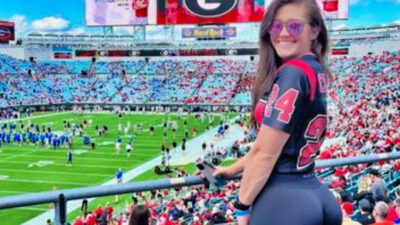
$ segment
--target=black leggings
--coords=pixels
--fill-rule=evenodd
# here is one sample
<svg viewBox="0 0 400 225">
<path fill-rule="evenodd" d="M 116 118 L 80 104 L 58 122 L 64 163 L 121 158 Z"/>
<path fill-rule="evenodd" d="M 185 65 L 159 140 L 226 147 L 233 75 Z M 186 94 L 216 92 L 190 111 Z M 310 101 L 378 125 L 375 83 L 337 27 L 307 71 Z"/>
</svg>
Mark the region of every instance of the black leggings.
<svg viewBox="0 0 400 225">
<path fill-rule="evenodd" d="M 256 199 L 251 210 L 250 221 L 250 225 L 341 225 L 342 221 L 342 212 L 340 207 L 333 195 L 329 190 L 316 179 L 314 174 L 305 174 L 301 175 L 295 174 L 273 174 Z"/>
</svg>

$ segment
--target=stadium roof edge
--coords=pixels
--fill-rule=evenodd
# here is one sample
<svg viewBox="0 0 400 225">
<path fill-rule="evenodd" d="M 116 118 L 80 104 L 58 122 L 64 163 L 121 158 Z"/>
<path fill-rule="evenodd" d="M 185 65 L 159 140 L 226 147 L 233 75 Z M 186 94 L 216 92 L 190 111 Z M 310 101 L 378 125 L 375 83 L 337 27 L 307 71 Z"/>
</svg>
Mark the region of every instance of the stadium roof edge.
<svg viewBox="0 0 400 225">
<path fill-rule="evenodd" d="M 329 30 L 329 32 L 347 31 L 355 31 L 372 30 L 377 29 L 394 28 L 399 28 L 400 30 L 400 25 L 394 24 L 390 24 L 392 25 L 382 26 L 372 26 L 366 27 L 350 28 L 346 28 L 334 30 L 334 29 Z"/>
<path fill-rule="evenodd" d="M 113 35 L 93 34 L 68 34 L 69 33 L 64 34 L 44 33 L 31 33 L 26 36 L 28 37 L 44 37 L 42 36 L 50 37 L 48 36 L 55 37 L 66 37 L 67 34 L 68 36 L 69 37 L 82 37 L 82 35 L 86 35 L 83 37 L 91 37 L 112 38 L 133 38 L 136 36 L 132 35 L 119 35 L 111 34 Z M 351 28 L 335 29 L 331 29 L 328 31 L 334 33 L 341 32 L 348 32 L 367 31 L 379 29 L 383 29 L 396 28 L 400 30 L 400 24 L 388 24 L 390 25 L 380 26 L 375 26 L 363 27 Z M 234 40 L 237 41 L 247 41 L 245 40 Z M 195 41 L 190 41 L 193 42 L 197 42 Z M 148 40 L 146 41 L 150 41 L 152 40 Z"/>
</svg>

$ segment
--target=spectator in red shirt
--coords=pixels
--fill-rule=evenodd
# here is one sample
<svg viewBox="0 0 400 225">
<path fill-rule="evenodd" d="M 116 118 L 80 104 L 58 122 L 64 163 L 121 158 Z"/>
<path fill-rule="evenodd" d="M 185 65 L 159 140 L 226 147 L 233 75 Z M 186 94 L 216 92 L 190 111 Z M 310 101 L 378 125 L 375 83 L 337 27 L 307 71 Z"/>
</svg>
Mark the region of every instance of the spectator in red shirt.
<svg viewBox="0 0 400 225">
<path fill-rule="evenodd" d="M 394 221 L 398 218 L 398 215 L 396 211 L 395 206 L 391 203 L 393 202 L 389 201 L 388 206 L 389 207 L 388 214 L 386 218 L 386 220 L 391 221 L 395 222 Z"/>
<path fill-rule="evenodd" d="M 80 217 L 81 216 L 77 216 L 73 224 L 74 225 L 84 225 L 83 221 L 82 220 Z"/>
<path fill-rule="evenodd" d="M 373 215 L 375 219 L 376 222 L 373 224 L 371 225 L 394 225 L 394 223 L 390 221 L 386 220 L 387 214 L 388 216 L 389 209 L 388 205 L 385 202 L 381 201 L 377 203 L 374 208 Z"/>
<path fill-rule="evenodd" d="M 86 215 L 86 219 L 83 224 L 88 225 L 96 225 L 96 216 L 90 212 L 89 212 L 87 216 Z"/>
<path fill-rule="evenodd" d="M 108 201 L 106 210 L 107 212 L 107 219 L 109 222 L 112 218 L 112 214 L 114 210 L 112 206 L 111 206 L 109 202 Z"/>
<path fill-rule="evenodd" d="M 98 205 L 97 209 L 94 211 L 96 216 L 100 216 L 102 214 L 104 210 L 102 209 L 101 205 Z"/>
</svg>

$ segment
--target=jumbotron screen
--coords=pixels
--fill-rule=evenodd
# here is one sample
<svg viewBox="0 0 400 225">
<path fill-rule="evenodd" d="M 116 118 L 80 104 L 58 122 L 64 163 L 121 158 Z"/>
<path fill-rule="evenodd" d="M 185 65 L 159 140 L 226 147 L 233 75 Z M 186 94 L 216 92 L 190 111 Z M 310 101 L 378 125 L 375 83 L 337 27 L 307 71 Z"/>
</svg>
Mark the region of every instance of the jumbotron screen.
<svg viewBox="0 0 400 225">
<path fill-rule="evenodd" d="M 273 0 L 85 0 L 86 4 L 86 22 L 88 26 L 107 26 L 130 25 L 142 25 L 151 24 L 155 25 L 176 24 L 205 24 L 228 23 L 237 23 L 260 22 L 268 6 Z M 346 19 L 348 16 L 348 0 L 317 0 L 322 10 L 323 15 L 325 19 Z"/>
<path fill-rule="evenodd" d="M 153 24 L 199 24 L 222 23 L 233 23 L 260 22 L 265 11 L 265 0 L 86 0 L 86 22 L 88 26 L 136 25 Z"/>
<path fill-rule="evenodd" d="M 12 22 L 0 21 L 0 42 L 6 42 L 10 41 L 15 40 L 15 24 Z"/>
</svg>

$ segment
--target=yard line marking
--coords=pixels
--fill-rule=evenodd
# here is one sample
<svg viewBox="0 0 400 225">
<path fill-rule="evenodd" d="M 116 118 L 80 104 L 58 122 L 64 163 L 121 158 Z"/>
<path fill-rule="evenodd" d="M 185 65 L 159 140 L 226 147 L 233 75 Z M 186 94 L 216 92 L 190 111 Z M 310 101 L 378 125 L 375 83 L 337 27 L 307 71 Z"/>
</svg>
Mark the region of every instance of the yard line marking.
<svg viewBox="0 0 400 225">
<path fill-rule="evenodd" d="M 54 161 L 39 161 L 32 163 L 28 164 L 28 168 L 30 168 L 34 166 L 41 167 L 42 167 L 54 164 Z"/>
<path fill-rule="evenodd" d="M 70 182 L 56 181 L 42 180 L 38 180 L 20 179 L 8 179 L 2 182 L 19 182 L 36 183 L 54 184 L 61 185 L 70 185 L 85 186 L 96 185 L 92 183 L 76 182 Z"/>
<path fill-rule="evenodd" d="M 57 116 L 55 115 L 71 114 L 71 112 L 60 112 L 58 113 L 54 113 L 43 115 L 34 116 L 21 118 L 17 119 L 0 120 L 0 123 L 7 123 L 14 122 L 23 121 L 31 119 L 31 120 L 34 119 L 46 117 Z"/>
<path fill-rule="evenodd" d="M 116 169 L 119 167 L 117 166 L 108 166 L 92 165 L 88 165 L 74 164 L 73 167 L 77 167 L 90 168 L 103 168 Z M 8 162 L 0 161 L 1 162 L 4 164 L 19 164 L 26 165 L 30 163 L 25 162 Z M 56 163 L 55 163 L 51 165 L 54 166 L 65 166 L 68 164 Z M 132 166 L 136 166 L 138 165 L 134 165 Z"/>
<path fill-rule="evenodd" d="M 67 160 L 66 156 L 40 156 L 24 155 L 23 157 L 31 157 L 26 159 L 28 160 L 23 160 L 21 156 L 18 160 L 11 162 L 7 160 L 0 160 L 0 162 L 7 163 L 24 163 L 28 164 L 28 167 L 39 166 L 37 167 L 42 167 L 50 165 L 59 165 L 53 161 L 53 163 L 50 163 L 46 160 L 40 160 L 46 158 L 55 159 L 56 162 L 62 162 Z M 74 157 L 75 162 L 79 162 L 75 165 L 82 165 L 82 163 L 85 163 L 85 165 L 95 165 L 99 164 L 96 162 L 105 162 L 126 163 L 132 163 L 145 161 L 148 159 L 143 159 L 143 156 L 133 155 L 131 155 L 133 156 L 128 158 L 123 154 L 125 153 L 122 153 L 118 155 L 120 155 L 124 157 L 123 159 L 119 159 L 95 158 L 84 158 Z M 34 160 L 34 158 L 36 158 L 38 157 L 41 159 Z M 114 154 L 111 156 L 115 156 L 118 154 Z M 139 157 L 134 157 L 137 156 Z"/>
<path fill-rule="evenodd" d="M 119 155 L 124 156 L 124 158 L 118 159 L 109 159 L 110 156 L 115 156 L 118 154 L 111 154 L 113 155 L 108 154 L 108 159 L 107 157 L 95 158 L 84 158 L 84 160 L 90 161 L 94 161 L 119 162 L 129 162 L 138 160 L 139 159 L 134 157 L 137 156 L 149 156 L 147 155 L 139 155 L 134 153 L 136 152 L 133 152 L 132 157 L 129 158 L 128 159 L 122 151 Z M 61 159 L 65 159 L 68 157 L 64 156 L 60 156 L 42 155 L 30 155 L 24 154 L 26 155 L 19 155 L 19 157 L 30 157 L 34 158 L 39 157 L 39 158 L 43 157 L 44 158 Z M 73 154 L 75 156 L 77 156 L 73 158 L 76 159 L 81 160 L 82 158 Z M 149 155 L 152 156 L 154 155 Z"/>
<path fill-rule="evenodd" d="M 1 190 L 0 189 L 0 193 L 6 193 L 21 194 L 28 194 L 33 192 L 29 192 L 15 191 Z"/>
<path fill-rule="evenodd" d="M 126 157 L 123 159 L 108 159 L 104 157 L 105 158 L 84 158 L 85 161 L 103 161 L 110 162 L 108 161 L 115 162 L 131 162 L 136 159 L 132 158 L 136 155 L 133 154 L 131 158 L 127 159 Z M 19 156 L 26 157 L 30 157 L 34 158 L 39 157 L 55 159 L 66 159 L 66 156 L 45 156 L 27 155 L 21 155 Z M 73 159 L 81 160 L 82 159 L 78 157 L 80 156 L 77 156 Z M 121 153 L 119 154 L 125 156 L 123 155 L 125 154 Z"/>
<path fill-rule="evenodd" d="M 5 161 L 18 157 L 27 155 L 35 150 L 30 150 L 26 152 L 21 154 L 13 154 L 10 156 L 2 158 L 0 161 Z"/>
<path fill-rule="evenodd" d="M 0 171 L 9 172 L 14 172 L 31 173 L 48 174 L 57 174 L 74 175 L 82 175 L 82 172 L 76 173 L 67 172 L 49 171 L 37 171 L 27 170 L 9 169 L 4 169 L 0 168 Z M 111 175 L 107 175 L 98 173 L 86 173 L 83 175 L 88 176 L 93 176 L 104 177 L 108 177 Z"/>
<path fill-rule="evenodd" d="M 23 156 L 27 155 L 30 153 L 34 153 L 39 152 L 43 153 L 47 150 L 49 150 L 49 153 L 60 153 L 65 154 L 68 152 L 64 149 L 59 150 L 47 149 L 36 149 L 32 150 L 24 149 L 12 149 L 14 150 L 9 150 L 5 153 L 0 153 L 0 155 L 4 155 Z M 154 156 L 154 154 L 150 153 L 146 153 L 146 151 L 154 151 L 159 152 L 158 147 L 157 145 L 157 150 L 139 149 L 135 147 L 133 151 L 133 156 Z M 110 157 L 110 153 L 115 156 L 115 151 L 113 147 L 112 150 L 110 148 L 109 152 L 103 152 L 105 153 L 98 152 L 94 152 L 98 150 L 88 150 L 87 154 L 100 155 L 104 155 L 109 158 Z M 9 153 L 8 152 L 12 152 L 13 151 L 19 151 L 24 152 L 22 151 L 27 151 L 27 153 L 25 153 L 17 155 Z M 32 156 L 36 156 L 40 157 L 43 155 L 30 155 Z M 122 147 L 120 155 L 123 155 Z M 44 157 L 49 157 L 51 156 L 42 156 Z M 76 150 L 72 150 L 74 154 L 74 152 Z M 3 161 L 6 158 L 2 158 Z"/>
</svg>

